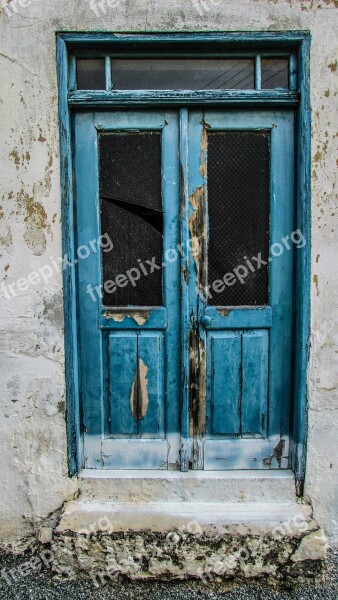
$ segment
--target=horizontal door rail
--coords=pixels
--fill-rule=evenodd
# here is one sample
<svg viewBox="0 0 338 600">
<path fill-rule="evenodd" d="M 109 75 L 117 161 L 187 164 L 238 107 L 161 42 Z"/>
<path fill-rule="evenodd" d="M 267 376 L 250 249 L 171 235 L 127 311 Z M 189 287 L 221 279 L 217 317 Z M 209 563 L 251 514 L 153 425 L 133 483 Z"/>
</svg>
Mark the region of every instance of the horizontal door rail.
<svg viewBox="0 0 338 600">
<path fill-rule="evenodd" d="M 290 30 L 281 32 L 268 32 L 264 31 L 246 32 L 240 31 L 230 32 L 164 33 L 148 33 L 144 34 L 127 32 L 122 33 L 92 32 L 62 32 L 57 35 L 64 40 L 70 48 L 86 48 L 90 45 L 96 47 L 99 45 L 106 44 L 113 48 L 115 46 L 133 44 L 136 42 L 151 45 L 155 43 L 161 43 L 165 45 L 165 49 L 168 50 L 168 44 L 176 44 L 179 42 L 183 42 L 189 45 L 205 43 L 208 47 L 210 43 L 218 44 L 231 43 L 237 46 L 252 44 L 256 46 L 264 46 L 268 44 L 279 44 L 286 48 L 292 47 L 296 44 L 301 42 L 310 35 L 307 31 Z"/>
<path fill-rule="evenodd" d="M 299 93 L 288 90 L 207 90 L 188 91 L 182 90 L 177 91 L 165 90 L 140 90 L 112 91 L 78 90 L 69 93 L 68 102 L 71 107 L 89 107 L 138 106 L 151 105 L 155 103 L 161 105 L 216 105 L 226 103 L 231 105 L 235 104 L 254 105 L 287 105 L 294 106 L 298 104 L 299 100 Z"/>
<path fill-rule="evenodd" d="M 164 330 L 168 327 L 167 316 L 167 309 L 163 307 L 158 307 L 140 308 L 136 307 L 128 308 L 123 307 L 121 308 L 106 308 L 100 309 L 99 318 L 99 325 L 100 329 L 109 330 L 138 330 L 143 329 Z"/>
<path fill-rule="evenodd" d="M 255 308 L 251 307 L 207 307 L 201 320 L 204 327 L 209 330 L 216 329 L 231 329 L 254 328 L 270 328 L 272 325 L 272 318 L 273 312 L 271 307 L 268 306 L 264 307 L 259 307 Z"/>
</svg>

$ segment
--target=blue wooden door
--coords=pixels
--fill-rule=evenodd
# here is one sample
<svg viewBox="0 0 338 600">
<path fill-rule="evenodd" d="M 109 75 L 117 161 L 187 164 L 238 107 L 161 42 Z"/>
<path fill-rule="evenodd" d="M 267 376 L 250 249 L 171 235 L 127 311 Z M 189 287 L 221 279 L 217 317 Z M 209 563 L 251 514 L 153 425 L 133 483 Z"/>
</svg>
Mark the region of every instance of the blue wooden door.
<svg viewBox="0 0 338 600">
<path fill-rule="evenodd" d="M 107 113 L 78 113 L 75 118 L 76 226 L 78 248 L 89 248 L 88 256 L 78 261 L 78 304 L 80 359 L 79 369 L 83 435 L 83 467 L 114 469 L 163 469 L 179 467 L 180 433 L 180 331 L 179 325 L 180 261 L 171 259 L 170 250 L 174 251 L 178 242 L 179 208 L 178 115 L 172 112 L 115 112 Z"/>
<path fill-rule="evenodd" d="M 74 118 L 77 264 L 77 299 L 79 327 L 79 380 L 83 449 L 82 467 L 101 469 L 257 469 L 288 468 L 289 460 L 292 348 L 292 241 L 294 202 L 293 112 L 289 111 L 199 111 L 183 108 L 177 111 L 120 111 L 76 114 Z"/>
<path fill-rule="evenodd" d="M 190 412 L 184 431 L 192 468 L 205 470 L 285 468 L 289 466 L 290 415 L 292 348 L 292 274 L 293 256 L 292 243 L 294 200 L 293 112 L 217 111 L 185 113 L 187 142 L 184 152 L 187 172 L 185 190 L 186 219 L 193 249 L 191 260 L 186 266 L 189 273 L 182 281 L 186 301 L 184 310 L 186 349 L 184 358 L 189 384 L 186 391 Z"/>
</svg>

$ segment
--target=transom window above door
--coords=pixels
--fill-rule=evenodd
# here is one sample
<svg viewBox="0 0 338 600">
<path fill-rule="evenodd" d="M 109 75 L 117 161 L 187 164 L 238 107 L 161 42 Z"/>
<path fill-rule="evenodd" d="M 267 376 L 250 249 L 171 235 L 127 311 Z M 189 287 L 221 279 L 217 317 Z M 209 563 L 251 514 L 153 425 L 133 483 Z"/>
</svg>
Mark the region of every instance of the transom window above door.
<svg viewBox="0 0 338 600">
<path fill-rule="evenodd" d="M 239 89 L 243 90 L 276 89 L 292 89 L 293 83 L 289 80 L 295 76 L 293 65 L 293 56 L 281 56 L 257 55 L 249 57 L 219 58 L 116 58 L 107 54 L 105 57 L 89 58 L 76 58 L 76 87 L 80 90 L 143 90 L 147 89 L 156 90 L 223 90 Z"/>
</svg>

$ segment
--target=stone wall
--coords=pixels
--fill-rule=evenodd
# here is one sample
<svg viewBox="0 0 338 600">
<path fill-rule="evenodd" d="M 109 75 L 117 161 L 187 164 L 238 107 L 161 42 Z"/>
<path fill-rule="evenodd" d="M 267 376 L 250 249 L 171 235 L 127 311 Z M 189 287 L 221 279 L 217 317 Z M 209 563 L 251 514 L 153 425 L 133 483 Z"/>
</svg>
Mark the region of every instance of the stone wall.
<svg viewBox="0 0 338 600">
<path fill-rule="evenodd" d="M 0 538 L 4 541 L 15 541 L 34 532 L 38 524 L 78 493 L 77 481 L 67 476 L 62 298 L 61 249 L 61 206 L 55 46 L 55 32 L 60 31 L 138 31 L 310 30 L 312 37 L 311 64 L 312 140 L 312 330 L 309 376 L 309 426 L 306 495 L 311 498 L 316 519 L 333 541 L 338 539 L 338 471 L 337 448 L 338 398 L 337 386 L 338 282 L 336 274 L 337 254 L 337 105 L 338 3 L 334 0 L 196 0 L 190 2 L 178 0 L 105 0 L 48 0 L 1 0 L 0 22 L 1 106 L 1 186 L 0 227 L 2 292 L 0 355 L 1 359 L 0 448 L 2 471 L 2 506 L 0 520 Z M 20 280 L 37 271 L 45 275 L 28 287 Z"/>
</svg>

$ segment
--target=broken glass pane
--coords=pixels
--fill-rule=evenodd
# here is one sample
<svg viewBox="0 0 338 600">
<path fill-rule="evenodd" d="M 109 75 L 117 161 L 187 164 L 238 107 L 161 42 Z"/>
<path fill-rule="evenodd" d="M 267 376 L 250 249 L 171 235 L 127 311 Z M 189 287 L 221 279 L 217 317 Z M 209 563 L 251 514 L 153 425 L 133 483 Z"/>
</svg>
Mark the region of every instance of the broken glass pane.
<svg viewBox="0 0 338 600">
<path fill-rule="evenodd" d="M 108 234 L 114 245 L 113 251 L 106 253 L 102 252 L 103 302 L 104 306 L 162 306 L 162 268 L 163 224 L 161 178 L 161 136 L 160 132 L 121 133 L 100 134 L 99 143 L 99 169 L 101 208 L 101 234 Z"/>
</svg>

